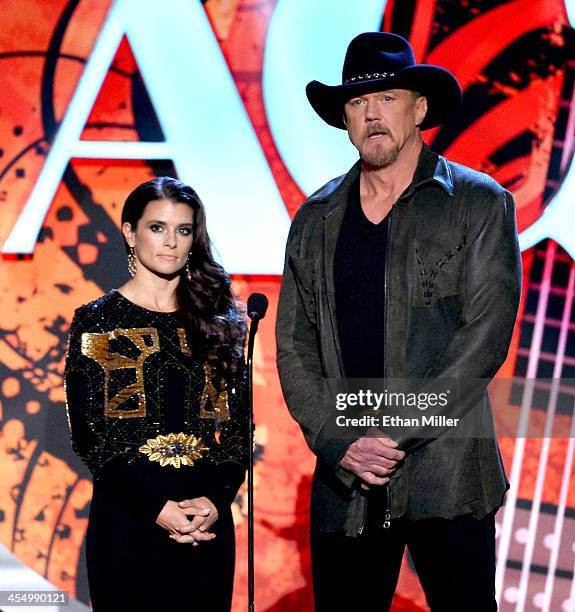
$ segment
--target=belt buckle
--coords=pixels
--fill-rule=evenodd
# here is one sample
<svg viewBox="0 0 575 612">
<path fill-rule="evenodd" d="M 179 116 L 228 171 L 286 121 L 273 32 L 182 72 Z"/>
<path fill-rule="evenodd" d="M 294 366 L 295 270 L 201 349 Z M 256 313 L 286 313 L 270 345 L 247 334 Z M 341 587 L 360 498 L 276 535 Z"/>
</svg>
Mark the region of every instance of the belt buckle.
<svg viewBox="0 0 575 612">
<path fill-rule="evenodd" d="M 162 466 L 172 466 L 179 469 L 182 466 L 193 466 L 194 462 L 202 458 L 209 448 L 203 444 L 203 440 L 192 434 L 181 433 L 170 433 L 166 435 L 159 435 L 155 438 L 148 439 L 145 444 L 139 447 L 138 451 L 147 456 L 150 461 L 157 462 Z"/>
</svg>

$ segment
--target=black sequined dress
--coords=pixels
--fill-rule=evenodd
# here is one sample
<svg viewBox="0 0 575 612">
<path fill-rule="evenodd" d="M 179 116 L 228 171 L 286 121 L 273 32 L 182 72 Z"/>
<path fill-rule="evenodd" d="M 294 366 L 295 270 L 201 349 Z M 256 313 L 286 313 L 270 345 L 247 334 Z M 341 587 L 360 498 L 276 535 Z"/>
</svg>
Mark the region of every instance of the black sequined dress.
<svg viewBox="0 0 575 612">
<path fill-rule="evenodd" d="M 76 310 L 71 329 L 65 376 L 68 413 L 73 447 L 95 476 L 87 539 L 87 563 L 92 603 L 96 611 L 130 610 L 175 612 L 200 608 L 218 611 L 230 610 L 234 568 L 234 530 L 230 507 L 244 478 L 247 457 L 248 417 L 243 400 L 241 374 L 222 382 L 202 356 L 196 352 L 181 314 L 149 311 L 127 300 L 115 290 L 99 299 Z M 212 528 L 217 537 L 196 547 L 177 543 L 154 522 L 167 500 L 177 501 L 206 495 L 218 508 L 219 517 Z"/>
</svg>

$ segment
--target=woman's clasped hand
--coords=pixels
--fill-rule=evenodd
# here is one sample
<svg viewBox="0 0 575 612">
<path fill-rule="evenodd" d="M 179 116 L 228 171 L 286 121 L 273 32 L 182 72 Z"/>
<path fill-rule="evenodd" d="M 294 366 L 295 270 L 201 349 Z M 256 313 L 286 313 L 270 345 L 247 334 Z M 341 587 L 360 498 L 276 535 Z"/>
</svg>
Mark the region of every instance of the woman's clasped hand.
<svg viewBox="0 0 575 612">
<path fill-rule="evenodd" d="M 170 537 L 178 543 L 198 546 L 200 542 L 212 540 L 217 536 L 209 530 L 218 518 L 218 511 L 212 502 L 206 497 L 200 497 L 177 502 L 171 500 L 167 501 L 155 522 L 170 533 Z"/>
</svg>

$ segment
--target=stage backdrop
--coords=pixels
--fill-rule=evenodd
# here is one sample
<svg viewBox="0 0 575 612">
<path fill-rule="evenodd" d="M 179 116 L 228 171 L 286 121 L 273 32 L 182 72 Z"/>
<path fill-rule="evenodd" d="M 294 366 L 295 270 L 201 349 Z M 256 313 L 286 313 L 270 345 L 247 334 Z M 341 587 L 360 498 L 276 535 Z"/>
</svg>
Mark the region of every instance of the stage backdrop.
<svg viewBox="0 0 575 612">
<path fill-rule="evenodd" d="M 274 325 L 284 246 L 290 219 L 304 198 L 325 181 L 348 170 L 356 155 L 345 133 L 325 126 L 307 105 L 303 86 L 312 78 L 338 84 L 346 44 L 360 31 L 383 30 L 409 36 L 419 61 L 441 64 L 455 73 L 465 93 L 461 109 L 443 128 L 426 133 L 428 144 L 453 160 L 489 173 L 515 194 L 524 257 L 524 293 L 510 355 L 499 376 L 518 378 L 514 393 L 503 398 L 504 410 L 555 414 L 548 401 L 533 407 L 521 381 L 537 376 L 575 378 L 575 317 L 572 312 L 575 244 L 575 207 L 569 198 L 575 179 L 570 171 L 575 123 L 574 100 L 575 48 L 568 14 L 575 9 L 561 0 L 258 0 L 49 0 L 1 0 L 0 61 L 0 404 L 0 554 L 88 604 L 83 546 L 92 487 L 89 473 L 70 449 L 64 404 L 63 374 L 66 339 L 73 310 L 128 279 L 119 226 L 121 203 L 134 185 L 156 175 L 175 175 L 194 186 L 206 204 L 210 231 L 223 264 L 234 274 L 234 289 L 244 300 L 253 290 L 268 294 L 271 305 L 256 348 L 256 590 L 258 611 L 312 610 L 308 542 L 308 502 L 313 459 L 283 403 L 275 365 Z M 513 487 L 498 518 L 498 592 L 502 610 L 574 610 L 575 492 L 572 472 L 574 440 L 509 438 L 500 440 Z M 246 608 L 246 497 L 243 489 L 234 504 L 238 549 L 234 611 Z M 418 581 L 406 556 L 393 610 L 427 610 Z M 565 391 L 572 402 L 560 417 L 573 421 L 573 387 Z"/>
</svg>

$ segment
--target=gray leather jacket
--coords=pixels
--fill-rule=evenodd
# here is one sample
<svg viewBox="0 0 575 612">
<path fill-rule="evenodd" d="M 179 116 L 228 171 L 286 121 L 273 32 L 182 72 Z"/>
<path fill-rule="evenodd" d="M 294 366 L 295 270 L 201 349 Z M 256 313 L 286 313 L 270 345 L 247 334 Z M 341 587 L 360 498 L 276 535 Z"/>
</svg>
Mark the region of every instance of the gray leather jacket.
<svg viewBox="0 0 575 612">
<path fill-rule="evenodd" d="M 387 254 L 385 317 L 386 378 L 492 379 L 507 355 L 520 297 L 521 268 L 512 195 L 490 177 L 444 159 L 424 145 L 412 183 L 392 209 Z M 348 173 L 327 183 L 304 203 L 295 216 L 288 239 L 276 328 L 280 379 L 288 408 L 303 430 L 306 441 L 317 457 L 312 489 L 311 531 L 361 533 L 365 514 L 365 498 L 357 486 L 355 476 L 338 465 L 352 440 L 331 437 L 326 426 L 328 415 L 322 401 L 323 378 L 345 378 L 337 334 L 333 270 L 335 247 L 348 199 L 349 188 L 360 171 L 359 161 Z M 508 486 L 495 435 L 488 437 L 465 439 L 442 436 L 433 439 L 413 437 L 395 438 L 407 456 L 389 484 L 392 518 L 403 516 L 413 519 L 455 516 L 470 513 L 479 518 L 500 506 Z M 492 414 L 486 392 L 479 393 L 481 417 L 492 425 Z"/>
</svg>

